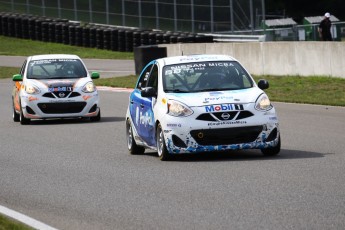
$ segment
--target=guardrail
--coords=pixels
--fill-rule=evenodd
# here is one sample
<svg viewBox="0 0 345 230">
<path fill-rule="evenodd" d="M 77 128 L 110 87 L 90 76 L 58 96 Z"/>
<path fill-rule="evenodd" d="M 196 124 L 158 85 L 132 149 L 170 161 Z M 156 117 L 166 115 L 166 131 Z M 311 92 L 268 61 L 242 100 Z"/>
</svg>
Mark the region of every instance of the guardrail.
<svg viewBox="0 0 345 230">
<path fill-rule="evenodd" d="M 220 42 L 262 42 L 266 41 L 266 35 L 237 35 L 215 34 L 204 34 L 204 35 L 213 37 L 213 41 Z"/>
</svg>

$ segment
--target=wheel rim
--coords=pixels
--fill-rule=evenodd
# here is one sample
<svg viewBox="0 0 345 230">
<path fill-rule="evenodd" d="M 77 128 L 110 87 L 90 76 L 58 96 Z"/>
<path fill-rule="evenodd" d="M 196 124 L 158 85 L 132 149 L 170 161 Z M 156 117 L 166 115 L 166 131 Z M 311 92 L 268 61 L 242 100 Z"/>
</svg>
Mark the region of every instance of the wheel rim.
<svg viewBox="0 0 345 230">
<path fill-rule="evenodd" d="M 161 129 L 160 127 L 158 131 L 157 142 L 157 147 L 158 155 L 160 156 L 162 155 L 162 151 L 164 143 L 164 139 L 163 134 Z"/>
<path fill-rule="evenodd" d="M 131 149 L 132 147 L 133 136 L 132 131 L 130 124 L 127 123 L 127 139 L 128 149 Z"/>
</svg>

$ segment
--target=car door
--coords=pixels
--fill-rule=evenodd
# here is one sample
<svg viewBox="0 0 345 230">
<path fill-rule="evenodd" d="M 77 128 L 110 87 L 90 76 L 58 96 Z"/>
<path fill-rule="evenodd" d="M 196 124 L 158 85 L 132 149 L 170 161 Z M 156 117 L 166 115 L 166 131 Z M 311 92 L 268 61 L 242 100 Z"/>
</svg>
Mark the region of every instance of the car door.
<svg viewBox="0 0 345 230">
<path fill-rule="evenodd" d="M 156 98 L 152 97 L 141 97 L 141 89 L 148 87 L 153 87 L 157 90 L 158 82 L 158 68 L 156 64 L 152 62 L 143 70 L 140 77 L 136 88 L 132 94 L 130 100 L 131 106 L 130 111 L 132 120 L 137 131 L 142 140 L 146 142 L 150 146 L 156 146 L 155 135 L 155 121 L 154 117 L 153 108 Z"/>
</svg>

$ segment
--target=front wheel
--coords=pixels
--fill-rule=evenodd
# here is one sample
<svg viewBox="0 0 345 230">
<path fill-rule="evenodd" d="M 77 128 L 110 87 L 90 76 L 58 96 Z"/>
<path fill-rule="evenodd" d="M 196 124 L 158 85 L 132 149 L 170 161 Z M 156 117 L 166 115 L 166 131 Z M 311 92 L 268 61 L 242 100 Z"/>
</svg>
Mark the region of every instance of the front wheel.
<svg viewBox="0 0 345 230">
<path fill-rule="evenodd" d="M 156 142 L 158 155 L 160 160 L 165 161 L 166 161 L 171 159 L 171 154 L 169 154 L 167 149 L 166 146 L 164 138 L 163 130 L 162 129 L 161 124 L 158 124 L 156 132 Z"/>
<path fill-rule="evenodd" d="M 23 113 L 22 109 L 21 107 L 19 118 L 21 125 L 26 125 L 30 123 L 30 119 L 26 118 Z"/>
<path fill-rule="evenodd" d="M 145 150 L 145 148 L 137 145 L 134 139 L 133 132 L 131 125 L 131 123 L 128 119 L 126 123 L 126 128 L 127 146 L 130 154 L 133 155 L 143 154 Z"/>
<path fill-rule="evenodd" d="M 19 122 L 20 120 L 20 116 L 16 111 L 13 105 L 13 121 L 15 122 Z"/>
<path fill-rule="evenodd" d="M 90 117 L 90 121 L 95 122 L 97 122 L 101 120 L 101 110 L 99 110 L 99 114 L 98 112 L 97 116 L 94 117 Z"/>
<path fill-rule="evenodd" d="M 261 149 L 261 152 L 264 154 L 262 155 L 269 156 L 274 156 L 279 154 L 281 147 L 281 139 L 279 134 L 278 144 L 274 147 L 273 148 L 269 148 Z"/>
</svg>

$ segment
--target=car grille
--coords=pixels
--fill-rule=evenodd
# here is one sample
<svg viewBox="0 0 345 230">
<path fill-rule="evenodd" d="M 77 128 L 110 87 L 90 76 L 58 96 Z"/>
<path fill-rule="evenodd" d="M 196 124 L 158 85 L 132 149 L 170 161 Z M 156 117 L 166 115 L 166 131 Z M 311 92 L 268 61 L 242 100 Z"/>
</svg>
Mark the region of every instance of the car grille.
<svg viewBox="0 0 345 230">
<path fill-rule="evenodd" d="M 252 142 L 256 140 L 258 136 L 263 130 L 263 126 L 250 126 L 248 127 L 225 128 L 223 129 L 208 129 L 192 130 L 190 133 L 191 135 L 196 141 L 199 145 L 225 145 Z"/>
<path fill-rule="evenodd" d="M 247 118 L 253 116 L 254 114 L 249 111 L 231 111 L 227 112 L 223 112 L 209 113 L 204 113 L 200 115 L 196 118 L 197 120 L 210 121 L 229 120 L 239 120 Z"/>
<path fill-rule="evenodd" d="M 70 98 L 80 96 L 81 94 L 77 92 L 63 91 L 59 91 L 61 92 L 48 92 L 42 95 L 43 97 L 52 98 Z"/>
<path fill-rule="evenodd" d="M 85 102 L 70 102 L 66 103 L 38 103 L 38 107 L 40 108 L 43 113 L 50 114 L 62 114 L 75 113 L 79 113 L 83 110 L 87 103 Z"/>
</svg>

